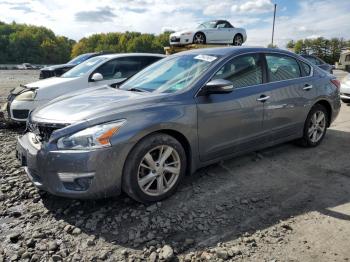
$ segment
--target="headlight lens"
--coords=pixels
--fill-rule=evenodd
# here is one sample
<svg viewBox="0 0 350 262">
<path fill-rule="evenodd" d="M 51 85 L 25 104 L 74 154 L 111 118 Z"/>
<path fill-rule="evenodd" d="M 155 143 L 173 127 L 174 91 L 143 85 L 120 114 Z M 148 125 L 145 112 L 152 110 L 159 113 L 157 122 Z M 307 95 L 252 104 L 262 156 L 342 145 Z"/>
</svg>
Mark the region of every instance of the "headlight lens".
<svg viewBox="0 0 350 262">
<path fill-rule="evenodd" d="M 20 94 L 15 97 L 15 100 L 20 101 L 33 101 L 36 95 L 36 92 L 31 90 L 30 91 L 26 91 Z"/>
<path fill-rule="evenodd" d="M 186 32 L 181 34 L 182 36 L 187 35 L 191 35 L 193 33 L 191 32 Z"/>
<path fill-rule="evenodd" d="M 61 138 L 57 141 L 57 145 L 58 149 L 73 150 L 82 150 L 97 149 L 111 146 L 110 142 L 110 138 L 117 132 L 126 121 L 127 120 L 118 120 L 120 121 L 106 123 L 104 124 L 98 125 L 88 128 L 66 137 Z"/>
</svg>

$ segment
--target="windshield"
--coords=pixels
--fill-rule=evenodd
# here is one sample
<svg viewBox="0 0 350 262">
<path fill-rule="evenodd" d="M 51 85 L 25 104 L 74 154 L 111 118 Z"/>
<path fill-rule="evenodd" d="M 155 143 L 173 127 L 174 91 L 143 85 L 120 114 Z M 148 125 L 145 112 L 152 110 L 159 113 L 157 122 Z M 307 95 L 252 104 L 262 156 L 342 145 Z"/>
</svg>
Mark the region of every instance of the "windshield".
<svg viewBox="0 0 350 262">
<path fill-rule="evenodd" d="M 77 65 L 85 61 L 92 56 L 90 55 L 92 54 L 83 54 L 81 55 L 80 55 L 74 58 L 67 63 L 68 64 L 72 64 Z"/>
<path fill-rule="evenodd" d="M 209 55 L 200 55 L 197 54 L 193 55 L 187 55 L 177 56 L 160 61 L 148 67 L 134 76 L 121 87 L 121 89 L 128 90 L 136 89 L 142 91 L 154 92 L 171 93 L 185 89 L 191 85 L 197 77 L 201 75 L 218 57 Z"/>
<path fill-rule="evenodd" d="M 88 72 L 92 69 L 98 64 L 103 61 L 107 59 L 108 58 L 102 57 L 94 57 L 78 65 L 72 69 L 68 71 L 61 76 L 63 78 L 72 78 L 81 76 Z"/>
<path fill-rule="evenodd" d="M 205 22 L 200 24 L 197 28 L 199 29 L 210 28 L 215 28 L 216 25 L 216 21 L 208 21 L 210 22 Z"/>
</svg>

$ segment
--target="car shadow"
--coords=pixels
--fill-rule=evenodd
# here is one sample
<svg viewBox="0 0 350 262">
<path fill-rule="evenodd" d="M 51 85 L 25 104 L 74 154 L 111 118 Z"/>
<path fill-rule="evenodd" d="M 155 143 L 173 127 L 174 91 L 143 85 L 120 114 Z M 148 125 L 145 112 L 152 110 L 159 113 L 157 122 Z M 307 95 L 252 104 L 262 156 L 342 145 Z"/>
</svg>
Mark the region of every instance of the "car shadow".
<svg viewBox="0 0 350 262">
<path fill-rule="evenodd" d="M 315 210 L 327 216 L 350 221 L 350 216 L 329 209 L 350 202 L 350 163 L 347 155 L 338 152 L 350 152 L 350 144 L 343 141 L 350 141 L 350 133 L 330 129 L 323 143 L 317 148 L 301 148 L 289 143 L 284 144 L 225 161 L 199 170 L 193 175 L 186 177 L 175 194 L 167 200 L 150 205 L 139 204 L 123 194 L 118 197 L 93 201 L 71 200 L 57 197 L 44 193 L 41 198 L 45 206 L 57 220 L 63 220 L 91 236 L 102 238 L 111 243 L 140 250 L 150 246 L 161 246 L 168 243 L 175 247 L 178 253 L 182 253 L 189 249 L 195 251 L 207 246 L 215 246 L 220 242 L 237 239 L 247 232 L 251 233 L 268 228 L 284 220 Z"/>
</svg>

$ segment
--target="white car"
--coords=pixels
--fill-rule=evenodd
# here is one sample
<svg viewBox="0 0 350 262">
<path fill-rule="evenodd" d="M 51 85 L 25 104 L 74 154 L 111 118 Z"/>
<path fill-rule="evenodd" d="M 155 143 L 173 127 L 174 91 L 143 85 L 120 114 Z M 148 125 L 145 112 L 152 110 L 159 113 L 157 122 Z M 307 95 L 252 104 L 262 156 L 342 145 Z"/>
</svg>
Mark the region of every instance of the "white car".
<svg viewBox="0 0 350 262">
<path fill-rule="evenodd" d="M 341 100 L 345 103 L 350 103 L 350 74 L 349 74 L 342 80 L 340 90 L 340 96 Z"/>
<path fill-rule="evenodd" d="M 127 54 L 116 54 L 104 55 L 91 58 L 75 67 L 61 76 L 49 78 L 15 88 L 8 97 L 6 107 L 8 118 L 17 122 L 24 122 L 28 119 L 29 112 L 33 110 L 39 106 L 43 105 L 56 98 L 71 92 L 103 85 L 108 85 L 115 86 L 154 62 L 159 60 L 165 56 L 158 54 L 129 53 Z"/>
<path fill-rule="evenodd" d="M 195 29 L 189 30 L 185 30 L 173 33 L 170 36 L 170 44 L 173 45 L 201 44 L 229 44 L 237 46 L 241 45 L 246 41 L 247 37 L 245 29 L 241 28 L 236 28 L 229 23 L 228 21 L 224 20 L 215 20 L 202 23 Z"/>
</svg>

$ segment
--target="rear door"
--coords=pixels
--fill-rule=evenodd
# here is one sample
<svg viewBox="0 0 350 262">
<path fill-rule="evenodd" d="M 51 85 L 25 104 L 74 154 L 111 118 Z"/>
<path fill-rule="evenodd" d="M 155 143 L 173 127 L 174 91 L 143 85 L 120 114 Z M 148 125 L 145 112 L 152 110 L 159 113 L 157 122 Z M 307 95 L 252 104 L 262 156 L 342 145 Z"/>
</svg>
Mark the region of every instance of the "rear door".
<svg viewBox="0 0 350 262">
<path fill-rule="evenodd" d="M 261 54 L 247 54 L 234 58 L 229 61 L 215 74 L 211 80 L 216 79 L 224 79 L 232 81 L 235 88 L 234 92 L 223 94 L 214 94 L 196 97 L 198 117 L 198 133 L 200 157 L 202 161 L 206 161 L 247 149 L 256 145 L 262 131 L 263 109 L 263 103 L 257 101 L 257 97 L 261 96 L 261 91 L 264 87 L 263 81 L 262 58 Z"/>
<path fill-rule="evenodd" d="M 264 131 L 268 133 L 273 140 L 280 138 L 301 134 L 306 117 L 317 94 L 316 89 L 313 85 L 313 79 L 311 66 L 285 54 L 273 53 L 265 53 L 266 60 L 267 78 L 269 82 L 269 88 L 265 95 L 269 97 L 264 102 L 264 120 L 263 125 Z"/>
</svg>

